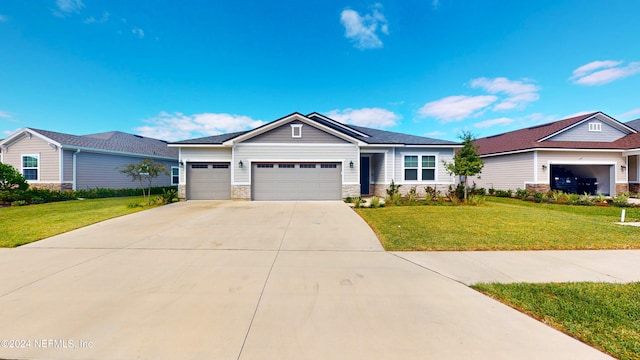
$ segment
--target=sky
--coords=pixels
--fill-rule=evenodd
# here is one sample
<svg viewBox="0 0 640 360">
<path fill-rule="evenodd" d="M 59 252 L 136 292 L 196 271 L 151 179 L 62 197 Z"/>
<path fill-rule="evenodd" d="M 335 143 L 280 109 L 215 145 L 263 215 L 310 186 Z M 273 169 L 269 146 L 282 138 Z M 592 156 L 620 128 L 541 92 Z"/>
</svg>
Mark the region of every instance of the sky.
<svg viewBox="0 0 640 360">
<path fill-rule="evenodd" d="M 251 129 L 290 114 L 318 112 L 345 123 L 447 140 L 457 140 L 464 130 L 480 138 L 589 112 L 601 111 L 622 122 L 640 118 L 640 25 L 640 1 L 630 0 L 307 0 L 303 1 L 141 0 L 0 0 L 0 139 L 25 126 L 78 135 L 117 130 L 172 141 Z"/>
</svg>

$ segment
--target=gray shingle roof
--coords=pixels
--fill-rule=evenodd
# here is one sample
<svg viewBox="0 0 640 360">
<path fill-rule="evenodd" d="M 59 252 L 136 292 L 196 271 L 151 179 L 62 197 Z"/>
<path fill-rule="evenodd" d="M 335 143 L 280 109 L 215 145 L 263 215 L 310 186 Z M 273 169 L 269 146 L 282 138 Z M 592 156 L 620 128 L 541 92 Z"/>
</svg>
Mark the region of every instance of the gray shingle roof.
<svg viewBox="0 0 640 360">
<path fill-rule="evenodd" d="M 426 145 L 460 145 L 455 142 L 424 137 L 393 132 L 358 126 L 342 124 L 332 119 L 327 120 L 315 113 L 305 116 L 309 119 L 353 138 L 369 144 L 381 144 Z M 171 143 L 174 144 L 205 144 L 220 145 L 226 141 L 242 135 L 252 130 L 248 131 L 198 138 Z M 359 133 L 365 133 L 368 136 L 363 136 Z"/>
<path fill-rule="evenodd" d="M 640 131 L 640 119 L 636 119 L 625 123 L 625 125 L 626 125 L 638 131 Z"/>
<path fill-rule="evenodd" d="M 137 154 L 164 157 L 178 158 L 178 149 L 168 147 L 166 141 L 116 131 L 85 135 L 80 136 L 39 129 L 28 128 L 66 147 L 73 147 L 102 150 Z"/>
</svg>

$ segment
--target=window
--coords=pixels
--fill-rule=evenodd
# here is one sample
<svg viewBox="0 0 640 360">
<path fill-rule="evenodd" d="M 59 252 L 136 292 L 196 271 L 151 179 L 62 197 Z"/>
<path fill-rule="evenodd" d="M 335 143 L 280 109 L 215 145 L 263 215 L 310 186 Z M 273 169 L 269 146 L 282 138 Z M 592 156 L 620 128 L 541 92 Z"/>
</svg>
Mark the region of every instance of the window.
<svg viewBox="0 0 640 360">
<path fill-rule="evenodd" d="M 204 164 L 192 164 L 191 167 L 193 169 L 204 169 L 208 168 L 208 165 Z"/>
<path fill-rule="evenodd" d="M 435 171 L 436 161 L 435 156 L 431 155 L 427 156 L 422 156 L 422 179 L 423 181 L 430 180 L 435 180 Z"/>
<path fill-rule="evenodd" d="M 593 122 L 588 124 L 588 131 L 591 132 L 598 132 L 602 131 L 602 124 L 600 123 Z"/>
<path fill-rule="evenodd" d="M 273 168 L 274 166 L 274 164 L 257 164 L 257 168 Z"/>
<path fill-rule="evenodd" d="M 300 168 L 316 168 L 316 164 L 300 164 Z"/>
<path fill-rule="evenodd" d="M 425 155 L 421 156 L 417 155 L 404 155 L 404 181 L 432 181 L 436 180 L 436 155 Z"/>
<path fill-rule="evenodd" d="M 22 155 L 22 173 L 26 180 L 35 180 L 35 181 L 39 180 L 39 155 Z"/>
<path fill-rule="evenodd" d="M 291 125 L 292 131 L 292 137 L 295 138 L 301 138 L 302 136 L 302 128 L 303 124 L 293 124 Z"/>
<path fill-rule="evenodd" d="M 179 168 L 175 166 L 172 166 L 171 169 L 171 185 L 178 185 L 179 183 Z"/>
<path fill-rule="evenodd" d="M 321 168 L 337 168 L 337 164 L 321 164 Z"/>
<path fill-rule="evenodd" d="M 229 168 L 229 164 L 212 164 L 212 168 L 215 169 L 227 169 Z"/>
<path fill-rule="evenodd" d="M 295 165 L 293 164 L 279 164 L 278 167 L 281 168 L 295 168 Z"/>
<path fill-rule="evenodd" d="M 418 180 L 418 156 L 414 156 L 413 155 L 409 156 L 405 156 L 404 159 L 404 169 L 405 167 L 404 174 L 405 180 Z"/>
</svg>

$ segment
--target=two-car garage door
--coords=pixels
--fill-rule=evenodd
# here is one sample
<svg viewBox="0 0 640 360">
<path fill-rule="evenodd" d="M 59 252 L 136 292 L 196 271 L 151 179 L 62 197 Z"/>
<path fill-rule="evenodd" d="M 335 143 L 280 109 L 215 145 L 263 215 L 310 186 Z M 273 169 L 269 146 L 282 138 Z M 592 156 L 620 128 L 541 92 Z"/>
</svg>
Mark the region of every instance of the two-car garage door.
<svg viewBox="0 0 640 360">
<path fill-rule="evenodd" d="M 341 163 L 253 163 L 252 168 L 252 200 L 341 200 Z"/>
</svg>

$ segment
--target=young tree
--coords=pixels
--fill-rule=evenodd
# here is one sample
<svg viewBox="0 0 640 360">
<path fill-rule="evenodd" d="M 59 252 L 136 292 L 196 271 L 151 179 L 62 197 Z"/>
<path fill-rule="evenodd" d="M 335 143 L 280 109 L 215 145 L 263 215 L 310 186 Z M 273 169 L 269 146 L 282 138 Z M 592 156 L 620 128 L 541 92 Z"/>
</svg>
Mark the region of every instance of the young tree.
<svg viewBox="0 0 640 360">
<path fill-rule="evenodd" d="M 147 205 L 150 205 L 150 194 L 152 182 L 153 180 L 163 174 L 165 175 L 169 175 L 165 165 L 161 164 L 149 159 L 145 159 L 140 162 L 128 164 L 124 169 L 119 171 L 131 177 L 132 181 L 139 181 L 142 185 L 146 184 L 148 189 L 146 195 L 145 192 L 144 186 L 142 187 L 143 193 L 143 198 L 146 199 Z"/>
<path fill-rule="evenodd" d="M 11 165 L 0 163 L 0 190 L 11 190 L 15 189 L 20 190 L 26 190 L 29 186 L 29 185 L 23 175 Z"/>
<path fill-rule="evenodd" d="M 462 140 L 463 146 L 454 156 L 454 163 L 448 163 L 443 160 L 443 164 L 450 175 L 462 176 L 464 180 L 464 201 L 467 202 L 468 184 L 467 180 L 469 176 L 474 176 L 481 173 L 484 164 L 478 153 L 478 147 L 473 144 L 475 138 L 471 132 L 463 131 L 459 137 Z"/>
</svg>

